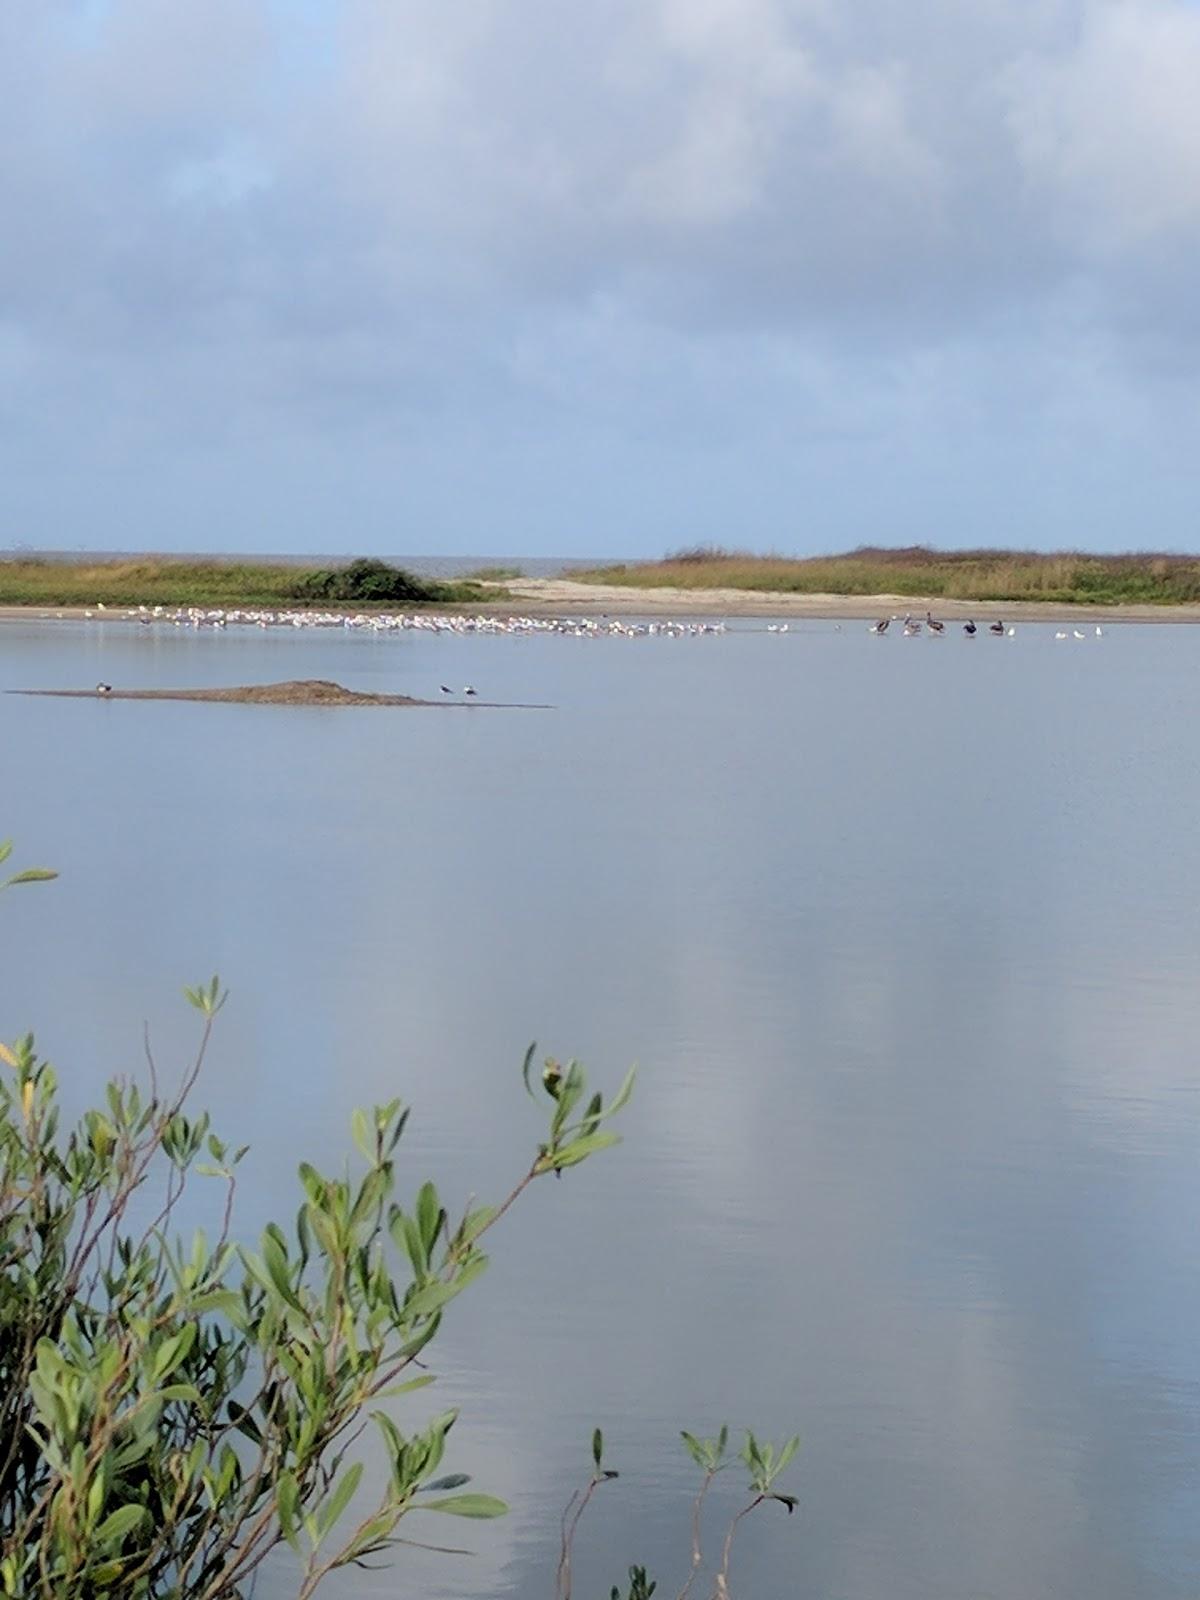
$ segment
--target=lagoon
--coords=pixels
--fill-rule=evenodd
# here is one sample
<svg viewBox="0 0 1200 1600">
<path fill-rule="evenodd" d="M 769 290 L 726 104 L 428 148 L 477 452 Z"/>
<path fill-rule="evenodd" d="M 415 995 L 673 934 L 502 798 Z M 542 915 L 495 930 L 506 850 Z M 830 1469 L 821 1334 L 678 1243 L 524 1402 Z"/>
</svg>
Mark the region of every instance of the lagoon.
<svg viewBox="0 0 1200 1600">
<path fill-rule="evenodd" d="M 437 697 L 439 684 L 474 684 L 488 700 L 553 702 L 546 713 L 349 710 L 0 698 L 7 782 L 3 831 L 61 880 L 5 897 L 0 1033 L 32 1026 L 78 1104 L 113 1070 L 139 1070 L 143 1020 L 165 1070 L 182 1065 L 195 1028 L 179 989 L 218 970 L 231 989 L 202 1088 L 218 1127 L 255 1145 L 239 1205 L 247 1228 L 294 1211 L 296 1161 L 339 1162 L 353 1105 L 400 1094 L 412 1102 L 411 1185 L 431 1172 L 449 1194 L 495 1196 L 524 1166 L 539 1127 L 519 1086 L 519 1061 L 530 1038 L 613 1086 L 634 1059 L 642 1073 L 621 1149 L 532 1193 L 494 1242 L 492 1270 L 449 1319 L 443 1386 L 464 1412 L 447 1463 L 513 1503 L 504 1524 L 432 1526 L 479 1553 L 402 1567 L 423 1596 L 552 1594 L 559 1508 L 588 1470 L 590 1428 L 600 1422 L 621 1478 L 596 1502 L 577 1560 L 579 1596 L 607 1594 L 630 1560 L 644 1561 L 673 1595 L 685 1577 L 690 1473 L 676 1434 L 731 1423 L 804 1440 L 788 1481 L 800 1508 L 750 1523 L 734 1567 L 734 1594 L 752 1600 L 803 1593 L 849 1600 L 1025 1600 L 1039 1594 L 1182 1600 L 1200 1573 L 1200 1064 L 1197 630 L 1162 624 L 1058 642 L 1054 625 L 1021 627 L 1013 640 L 869 638 L 861 624 L 737 625 L 721 637 L 622 640 L 194 630 L 28 620 L 0 626 L 0 687 L 179 687 L 327 677 L 355 689 Z M 367 1572 L 329 1592 L 375 1597 L 407 1591 L 402 1575 Z"/>
</svg>

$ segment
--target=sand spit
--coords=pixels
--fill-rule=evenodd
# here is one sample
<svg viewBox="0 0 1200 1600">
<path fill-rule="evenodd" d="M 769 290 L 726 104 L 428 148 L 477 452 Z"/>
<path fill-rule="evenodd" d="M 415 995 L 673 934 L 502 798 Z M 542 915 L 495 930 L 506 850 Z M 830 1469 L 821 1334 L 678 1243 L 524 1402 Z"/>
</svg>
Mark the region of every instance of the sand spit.
<svg viewBox="0 0 1200 1600">
<path fill-rule="evenodd" d="M 1073 621 L 1179 623 L 1200 623 L 1200 605 L 1095 605 L 1041 601 L 974 601 L 882 594 L 867 596 L 732 589 L 691 589 L 610 585 L 555 579 L 508 579 L 502 584 L 486 585 L 535 616 L 550 612 L 568 616 L 584 611 L 596 614 L 635 616 L 816 619 L 870 621 L 882 616 L 910 614 L 922 619 L 927 609 L 945 620 L 988 619 L 998 616 L 1020 621 Z"/>
<path fill-rule="evenodd" d="M 176 701 L 305 707 L 369 707 L 531 709 L 551 709 L 547 706 L 523 705 L 506 705 L 473 699 L 423 700 L 399 694 L 380 694 L 355 691 L 328 680 L 293 680 L 274 684 L 190 689 L 122 689 L 118 688 L 9 690 L 10 693 L 61 698 Z"/>
</svg>

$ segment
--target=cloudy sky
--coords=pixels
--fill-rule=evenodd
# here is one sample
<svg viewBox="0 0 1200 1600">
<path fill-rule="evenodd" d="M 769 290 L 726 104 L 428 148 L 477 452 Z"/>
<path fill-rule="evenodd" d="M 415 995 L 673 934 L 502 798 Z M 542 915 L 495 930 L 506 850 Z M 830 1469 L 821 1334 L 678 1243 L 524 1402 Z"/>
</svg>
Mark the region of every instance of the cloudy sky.
<svg viewBox="0 0 1200 1600">
<path fill-rule="evenodd" d="M 696 540 L 803 552 L 865 541 L 1196 548 L 1200 505 L 1200 6 L 1177 0 L 549 0 L 9 0 L 0 10 L 0 544 L 51 547 L 650 555 Z"/>
</svg>

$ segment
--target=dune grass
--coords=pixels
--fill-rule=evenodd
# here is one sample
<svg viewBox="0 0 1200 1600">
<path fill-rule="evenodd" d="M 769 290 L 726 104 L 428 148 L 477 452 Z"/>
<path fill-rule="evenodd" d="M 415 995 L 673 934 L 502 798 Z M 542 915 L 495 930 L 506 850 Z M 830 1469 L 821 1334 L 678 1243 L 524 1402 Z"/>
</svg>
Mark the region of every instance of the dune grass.
<svg viewBox="0 0 1200 1600">
<path fill-rule="evenodd" d="M 26 558 L 0 559 L 0 605 L 32 605 L 74 607 L 189 606 L 220 607 L 375 606 L 461 603 L 485 598 L 475 584 L 434 582 L 374 562 L 350 564 L 370 569 L 376 588 L 364 584 L 357 594 L 340 581 L 346 569 L 328 570 L 262 563 L 183 562 L 149 556 L 117 561 L 52 561 Z M 394 578 L 389 591 L 388 574 Z"/>
<path fill-rule="evenodd" d="M 1044 553 L 985 549 L 941 551 L 919 546 L 900 549 L 862 547 L 846 554 L 801 559 L 701 547 L 680 551 L 656 562 L 618 565 L 571 573 L 572 579 L 645 588 L 667 586 L 688 589 L 737 589 L 809 594 L 880 595 L 972 601 L 1037 601 L 1061 604 L 1179 604 L 1200 602 L 1200 557 L 1149 553 L 1094 555 L 1081 552 Z"/>
</svg>

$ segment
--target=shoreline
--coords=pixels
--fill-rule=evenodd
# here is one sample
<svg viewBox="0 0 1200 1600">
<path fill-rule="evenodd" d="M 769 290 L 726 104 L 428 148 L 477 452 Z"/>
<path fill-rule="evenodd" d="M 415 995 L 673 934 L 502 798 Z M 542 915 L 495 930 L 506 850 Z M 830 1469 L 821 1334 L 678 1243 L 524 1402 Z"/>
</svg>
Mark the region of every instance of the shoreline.
<svg viewBox="0 0 1200 1600">
<path fill-rule="evenodd" d="M 593 584 L 559 579 L 515 579 L 479 586 L 492 591 L 494 597 L 464 605 L 451 603 L 421 606 L 420 614 L 578 618 L 582 616 L 754 618 L 873 621 L 882 616 L 912 614 L 922 621 L 927 609 L 946 621 L 1005 619 L 1034 622 L 1090 621 L 1095 622 L 1169 624 L 1200 624 L 1200 605 L 1079 604 L 1037 601 L 975 602 L 890 594 L 864 595 L 813 594 L 737 589 L 690 589 Z M 35 604 L 0 604 L 0 624 L 19 621 L 128 622 L 136 618 L 136 607 L 60 607 Z M 406 607 L 370 608 L 340 605 L 308 609 L 351 615 L 399 613 Z M 231 601 L 223 609 L 292 609 L 283 607 L 239 607 Z M 155 622 L 171 621 L 179 606 Z M 196 607 L 207 612 L 220 607 Z"/>
</svg>

